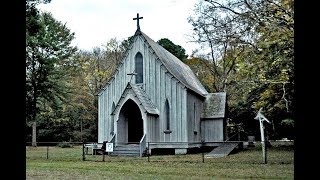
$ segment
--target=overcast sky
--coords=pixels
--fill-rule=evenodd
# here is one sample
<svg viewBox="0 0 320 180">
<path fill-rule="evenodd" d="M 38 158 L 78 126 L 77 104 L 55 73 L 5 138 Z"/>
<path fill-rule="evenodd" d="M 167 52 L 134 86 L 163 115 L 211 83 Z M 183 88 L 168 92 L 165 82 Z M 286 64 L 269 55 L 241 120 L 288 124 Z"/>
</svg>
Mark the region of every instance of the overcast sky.
<svg viewBox="0 0 320 180">
<path fill-rule="evenodd" d="M 138 14 L 144 18 L 140 20 L 140 29 L 155 41 L 157 41 L 162 38 L 167 38 L 186 49 L 186 54 L 191 55 L 192 50 L 196 48 L 196 44 L 189 42 L 191 39 L 187 36 L 192 34 L 192 26 L 188 23 L 187 19 L 193 12 L 194 5 L 198 0 L 52 0 L 51 3 L 39 5 L 40 10 L 51 12 L 56 19 L 66 24 L 69 29 L 75 33 L 75 39 L 72 44 L 77 46 L 81 49 L 91 50 L 93 47 L 100 46 L 110 39 L 115 37 L 121 41 L 133 35 L 137 27 L 136 21 L 132 20 Z"/>
</svg>

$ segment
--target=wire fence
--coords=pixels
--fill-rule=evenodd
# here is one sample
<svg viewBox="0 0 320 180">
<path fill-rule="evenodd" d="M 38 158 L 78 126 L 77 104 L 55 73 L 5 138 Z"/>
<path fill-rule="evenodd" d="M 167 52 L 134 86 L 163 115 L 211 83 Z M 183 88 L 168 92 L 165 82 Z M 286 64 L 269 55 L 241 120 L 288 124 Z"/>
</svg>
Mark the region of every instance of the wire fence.
<svg viewBox="0 0 320 180">
<path fill-rule="evenodd" d="M 145 150 L 144 157 L 140 158 L 141 157 L 115 156 L 108 156 L 112 153 L 104 153 L 100 144 L 93 142 L 38 142 L 36 147 L 32 146 L 32 142 L 26 142 L 26 158 L 29 159 L 72 160 L 76 161 L 80 160 L 85 161 L 105 161 L 105 159 L 116 161 L 122 161 L 127 158 L 131 159 L 153 161 L 159 161 L 168 160 L 172 161 L 183 160 L 180 158 L 186 154 L 190 155 L 190 159 L 185 161 L 195 161 L 204 162 L 204 155 L 213 149 L 213 147 L 205 146 L 204 142 L 185 143 L 177 142 L 164 143 L 158 142 L 148 142 Z M 185 148 L 177 148 L 178 147 L 182 147 L 185 146 Z"/>
<path fill-rule="evenodd" d="M 233 141 L 228 142 L 197 142 L 189 143 L 173 142 L 167 143 L 161 142 L 147 142 L 145 152 L 143 157 L 122 156 L 113 155 L 109 152 L 105 152 L 101 143 L 91 142 L 38 142 L 35 148 L 30 141 L 26 143 L 26 159 L 33 160 L 75 161 L 115 162 L 141 161 L 150 162 L 192 162 L 196 163 L 215 162 L 225 162 L 232 161 L 232 158 L 225 156 L 227 158 L 215 158 L 206 155 L 220 144 L 225 143 L 239 143 L 237 147 L 233 150 L 231 154 L 244 150 L 252 151 L 251 156 L 255 156 L 247 159 L 242 159 L 242 161 L 253 161 L 259 163 L 261 154 L 261 147 L 260 142 L 255 142 L 255 146 L 251 147 L 246 146 L 247 142 Z M 273 141 L 271 144 L 278 146 L 284 146 L 292 149 L 293 141 L 285 142 L 277 142 Z M 184 146 L 186 148 L 180 148 Z"/>
</svg>

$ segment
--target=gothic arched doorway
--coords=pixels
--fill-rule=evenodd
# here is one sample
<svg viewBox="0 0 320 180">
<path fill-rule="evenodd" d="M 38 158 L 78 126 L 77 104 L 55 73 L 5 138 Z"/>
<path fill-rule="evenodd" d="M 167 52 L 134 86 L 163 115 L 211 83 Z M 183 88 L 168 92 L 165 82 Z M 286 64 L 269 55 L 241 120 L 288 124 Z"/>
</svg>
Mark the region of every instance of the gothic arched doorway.
<svg viewBox="0 0 320 180">
<path fill-rule="evenodd" d="M 119 120 L 117 128 L 118 133 L 117 134 L 119 143 L 130 143 L 134 142 L 136 143 L 140 142 L 141 139 L 143 135 L 143 122 L 140 110 L 138 106 L 133 100 L 130 99 L 125 102 L 120 111 L 119 118 Z"/>
</svg>

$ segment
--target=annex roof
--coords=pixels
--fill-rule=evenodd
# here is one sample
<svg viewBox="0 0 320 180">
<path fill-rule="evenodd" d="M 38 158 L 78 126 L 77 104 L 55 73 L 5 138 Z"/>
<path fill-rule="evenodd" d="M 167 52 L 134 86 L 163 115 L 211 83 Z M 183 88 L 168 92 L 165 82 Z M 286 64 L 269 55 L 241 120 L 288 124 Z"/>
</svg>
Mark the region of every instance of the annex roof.
<svg viewBox="0 0 320 180">
<path fill-rule="evenodd" d="M 218 93 L 210 93 L 206 95 L 206 99 L 203 106 L 202 118 L 223 118 L 225 117 L 226 101 L 226 93 L 224 92 L 220 92 Z"/>
</svg>

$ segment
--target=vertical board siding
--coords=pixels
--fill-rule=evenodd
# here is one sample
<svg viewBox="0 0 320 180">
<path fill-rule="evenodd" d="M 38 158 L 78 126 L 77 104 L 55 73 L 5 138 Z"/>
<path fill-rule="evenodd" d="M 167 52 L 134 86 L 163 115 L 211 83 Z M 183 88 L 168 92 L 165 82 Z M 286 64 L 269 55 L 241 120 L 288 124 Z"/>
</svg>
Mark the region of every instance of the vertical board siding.
<svg viewBox="0 0 320 180">
<path fill-rule="evenodd" d="M 169 105 L 169 114 L 170 130 L 173 132 L 169 134 L 166 134 L 167 138 L 166 141 L 171 141 L 171 136 L 177 132 L 172 131 L 173 129 L 172 130 L 173 125 L 172 114 L 174 113 L 174 109 L 172 109 L 171 92 L 171 81 L 170 83 L 171 78 L 169 74 L 167 73 L 165 73 L 165 84 L 166 90 L 165 88 L 166 99 L 168 99 Z"/>
<path fill-rule="evenodd" d="M 177 139 L 180 143 L 182 139 L 182 133 L 181 129 L 182 123 L 182 113 L 181 109 L 182 105 L 181 96 L 181 84 L 179 83 L 177 83 L 176 92 L 177 97 L 176 95 L 177 104 L 176 106 L 177 110 L 176 113 L 177 127 L 179 128 L 177 134 Z"/>
<path fill-rule="evenodd" d="M 223 119 L 207 119 L 201 121 L 201 129 L 203 138 L 202 139 L 207 142 L 223 141 Z"/>
<path fill-rule="evenodd" d="M 108 138 L 109 132 L 108 134 L 109 130 L 108 131 L 109 127 L 109 103 L 110 99 L 108 99 L 108 94 L 106 93 L 104 93 L 104 102 L 106 102 L 104 108 L 104 118 L 108 120 L 104 122 L 104 129 L 105 129 L 104 131 L 105 135 L 103 139 L 103 141 L 107 140 Z"/>
<path fill-rule="evenodd" d="M 185 142 L 187 142 L 187 113 L 186 109 L 187 105 L 187 94 L 185 86 L 182 90 L 181 95 L 182 95 L 181 98 L 182 110 L 181 108 L 182 114 L 182 123 L 181 127 L 182 133 L 182 140 L 180 141 Z"/>
<path fill-rule="evenodd" d="M 149 64 L 149 59 L 144 57 L 143 60 L 145 67 L 144 65 L 145 71 L 146 71 L 144 75 L 144 79 L 145 89 L 148 95 L 150 92 L 150 88 L 149 77 L 150 79 L 149 72 L 150 69 Z"/>
<path fill-rule="evenodd" d="M 106 115 L 105 117 L 106 110 L 105 112 L 106 107 L 105 109 L 106 104 L 105 99 L 105 95 L 103 95 L 102 98 L 103 105 L 102 106 L 103 111 L 102 112 L 102 116 L 105 120 Z M 103 142 L 106 136 L 106 130 L 105 132 L 106 126 L 106 121 L 103 121 L 102 124 L 103 131 L 102 136 L 102 140 Z"/>
<path fill-rule="evenodd" d="M 161 77 L 160 80 L 160 106 L 159 104 L 160 108 L 160 135 L 161 133 L 160 137 L 160 141 L 163 142 L 164 142 L 165 134 L 163 132 L 165 129 L 165 119 L 163 118 L 164 110 L 165 96 L 165 69 L 162 65 L 160 71 L 160 75 Z"/>
<path fill-rule="evenodd" d="M 174 77 L 167 70 L 151 48 L 142 38 L 138 36 L 128 52 L 123 62 L 119 64 L 113 78 L 109 82 L 99 96 L 98 105 L 98 140 L 100 143 L 111 138 L 110 134 L 112 123 L 111 125 L 112 116 L 111 118 L 112 103 L 114 102 L 116 107 L 125 88 L 131 77 L 126 74 L 134 72 L 135 66 L 134 59 L 137 52 L 141 52 L 143 56 L 143 81 L 145 92 L 160 112 L 158 117 L 147 115 L 147 136 L 150 141 L 157 142 L 164 142 L 165 140 L 166 121 L 163 117 L 165 100 L 168 99 L 170 110 L 170 130 L 172 131 L 169 135 L 168 141 L 175 142 L 181 142 L 194 141 L 188 133 L 193 130 L 194 127 L 187 121 L 193 116 L 187 113 L 190 111 L 188 104 L 189 97 L 186 88 Z M 201 106 L 197 102 L 196 109 L 198 111 Z M 135 83 L 135 77 L 132 77 L 131 83 Z M 197 112 L 197 116 L 200 120 L 200 113 Z M 125 128 L 126 124 L 122 124 L 123 128 Z M 120 127 L 115 127 L 115 131 Z M 114 118 L 114 122 L 118 121 Z"/>
<path fill-rule="evenodd" d="M 155 87 L 157 87 L 153 89 L 155 89 L 156 96 L 155 94 L 155 101 L 154 101 L 156 106 L 158 109 L 159 111 L 160 109 L 160 86 L 161 88 L 160 83 L 160 67 L 161 65 L 158 59 L 156 59 L 156 74 Z"/>
<path fill-rule="evenodd" d="M 101 108 L 102 104 L 102 100 L 101 96 L 102 96 L 104 92 L 103 92 L 99 95 L 98 100 L 98 141 L 100 144 L 102 137 L 102 133 L 101 135 L 102 130 L 101 125 L 103 121 L 101 120 L 103 119 L 101 115 L 102 111 Z"/>
<path fill-rule="evenodd" d="M 176 142 L 177 142 L 177 138 L 179 130 L 177 124 L 176 111 L 177 113 L 176 102 L 177 104 L 176 95 L 176 80 L 173 78 L 171 78 L 171 93 L 170 91 L 171 97 L 172 114 L 171 117 L 172 126 L 171 128 L 173 132 L 173 138 L 172 136 L 171 141 Z"/>
<path fill-rule="evenodd" d="M 154 83 L 155 79 L 155 74 L 154 70 L 155 62 L 154 58 L 149 58 L 150 62 L 149 67 L 150 68 L 149 75 L 149 84 L 150 82 L 149 91 L 149 97 L 150 97 L 152 102 L 156 102 L 153 100 L 155 99 L 154 96 L 155 96 L 154 91 L 155 87 Z"/>
<path fill-rule="evenodd" d="M 192 94 L 189 92 L 187 92 L 187 119 L 188 129 L 187 127 L 188 135 L 188 140 L 189 142 L 193 141 L 197 142 L 200 141 L 200 118 L 201 112 L 203 105 L 203 101 L 201 100 L 193 94 Z M 194 119 L 194 112 L 196 116 L 196 119 Z M 197 134 L 194 134 L 194 131 L 197 131 Z M 195 106 L 194 108 L 194 104 L 195 102 Z"/>
</svg>

